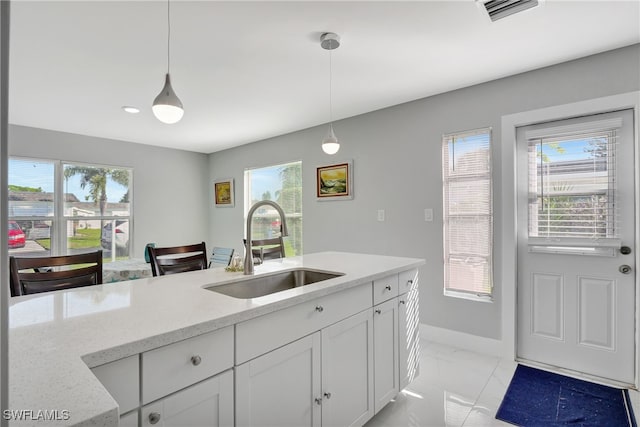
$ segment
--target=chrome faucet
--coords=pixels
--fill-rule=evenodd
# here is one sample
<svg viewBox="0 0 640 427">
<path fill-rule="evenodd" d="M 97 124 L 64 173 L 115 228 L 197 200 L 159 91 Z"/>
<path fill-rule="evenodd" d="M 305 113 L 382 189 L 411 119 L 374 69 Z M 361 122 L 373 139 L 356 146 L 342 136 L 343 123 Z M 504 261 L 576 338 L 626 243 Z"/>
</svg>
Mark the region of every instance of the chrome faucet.
<svg viewBox="0 0 640 427">
<path fill-rule="evenodd" d="M 252 218 L 255 212 L 259 207 L 267 205 L 271 206 L 277 210 L 280 216 L 282 225 L 281 228 L 283 237 L 288 236 L 288 231 L 284 212 L 278 204 L 269 200 L 264 200 L 255 203 L 248 212 L 246 228 L 246 251 L 244 263 L 244 275 L 250 275 L 254 273 L 254 268 L 252 248 L 252 237 L 251 233 L 252 229 Z"/>
</svg>

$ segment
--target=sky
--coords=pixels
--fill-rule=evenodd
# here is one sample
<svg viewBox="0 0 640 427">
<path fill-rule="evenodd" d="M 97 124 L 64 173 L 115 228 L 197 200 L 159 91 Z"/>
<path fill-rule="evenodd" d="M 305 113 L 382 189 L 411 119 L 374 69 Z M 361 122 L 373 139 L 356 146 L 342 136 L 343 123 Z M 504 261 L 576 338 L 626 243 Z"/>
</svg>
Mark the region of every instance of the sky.
<svg viewBox="0 0 640 427">
<path fill-rule="evenodd" d="M 36 188 L 40 187 L 45 192 L 54 192 L 54 163 L 25 159 L 9 159 L 8 178 L 9 184 Z M 77 175 L 67 180 L 63 185 L 65 193 L 73 193 L 81 201 L 85 201 L 85 196 L 89 194 L 89 189 L 88 185 L 84 190 L 80 186 L 80 176 Z M 108 179 L 107 186 L 107 192 L 108 202 L 119 202 L 128 189 Z"/>
</svg>

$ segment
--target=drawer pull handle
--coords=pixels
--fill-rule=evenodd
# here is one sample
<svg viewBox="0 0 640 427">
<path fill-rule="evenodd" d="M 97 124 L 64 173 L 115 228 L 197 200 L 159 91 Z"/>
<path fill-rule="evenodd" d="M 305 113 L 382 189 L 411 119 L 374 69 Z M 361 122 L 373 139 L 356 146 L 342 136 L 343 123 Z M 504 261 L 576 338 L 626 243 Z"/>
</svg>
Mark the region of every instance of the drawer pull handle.
<svg viewBox="0 0 640 427">
<path fill-rule="evenodd" d="M 381 314 L 381 310 L 380 309 L 376 309 L 375 312 L 377 314 Z"/>
<path fill-rule="evenodd" d="M 319 306 L 321 305 L 317 306 L 316 305 L 315 310 L 318 312 L 323 312 L 324 309 L 323 306 Z"/>
<path fill-rule="evenodd" d="M 399 303 L 404 305 L 405 303 L 405 301 L 404 300 L 400 300 Z"/>
<path fill-rule="evenodd" d="M 193 366 L 199 366 L 202 360 L 200 356 L 196 355 L 191 357 L 191 362 Z"/>
<path fill-rule="evenodd" d="M 321 405 L 322 403 L 322 398 L 315 398 L 315 402 L 317 405 Z"/>
<path fill-rule="evenodd" d="M 155 424 L 159 422 L 161 418 L 161 414 L 157 412 L 151 412 L 148 417 L 150 424 Z"/>
<path fill-rule="evenodd" d="M 388 291 L 391 291 L 391 287 L 392 286 L 388 285 L 386 287 L 385 285 L 385 289 Z"/>
<path fill-rule="evenodd" d="M 326 399 L 330 399 L 331 397 L 331 393 L 327 392 L 326 393 L 325 391 L 324 396 Z"/>
</svg>

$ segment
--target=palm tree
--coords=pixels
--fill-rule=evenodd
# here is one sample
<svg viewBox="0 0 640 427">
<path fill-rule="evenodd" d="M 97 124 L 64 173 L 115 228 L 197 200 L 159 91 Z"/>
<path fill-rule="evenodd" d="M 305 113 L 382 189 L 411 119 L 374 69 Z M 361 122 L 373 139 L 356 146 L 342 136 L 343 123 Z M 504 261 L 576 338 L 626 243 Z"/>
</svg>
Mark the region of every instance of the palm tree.
<svg viewBox="0 0 640 427">
<path fill-rule="evenodd" d="M 68 179 L 76 175 L 80 175 L 80 186 L 83 190 L 89 185 L 89 195 L 85 196 L 85 200 L 91 200 L 99 206 L 100 215 L 102 218 L 105 214 L 107 202 L 107 191 L 106 193 L 107 180 L 110 179 L 126 188 L 129 184 L 129 171 L 121 169 L 114 169 L 100 168 L 88 166 L 66 166 L 64 170 L 64 178 Z M 101 239 L 104 224 L 104 220 L 101 220 Z M 124 202 L 128 201 L 128 191 L 126 192 Z"/>
</svg>

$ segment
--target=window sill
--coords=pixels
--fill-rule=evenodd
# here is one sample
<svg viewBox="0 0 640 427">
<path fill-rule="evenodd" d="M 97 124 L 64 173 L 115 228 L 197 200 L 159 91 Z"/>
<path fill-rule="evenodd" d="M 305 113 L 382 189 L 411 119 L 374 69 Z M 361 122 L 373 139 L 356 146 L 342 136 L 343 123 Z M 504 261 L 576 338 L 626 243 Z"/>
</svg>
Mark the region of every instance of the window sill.
<svg viewBox="0 0 640 427">
<path fill-rule="evenodd" d="M 474 294 L 463 292 L 452 290 L 448 290 L 444 289 L 444 296 L 449 297 L 459 298 L 478 302 L 489 303 L 493 303 L 493 298 L 489 295 L 484 295 Z"/>
</svg>

